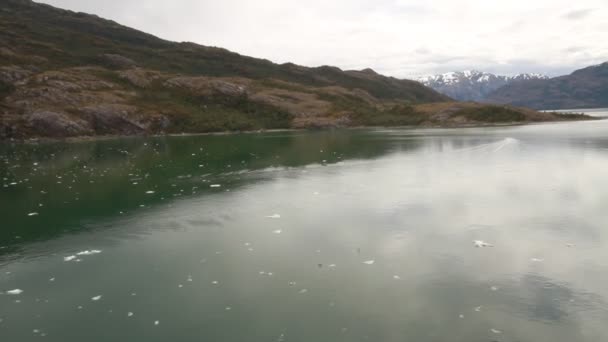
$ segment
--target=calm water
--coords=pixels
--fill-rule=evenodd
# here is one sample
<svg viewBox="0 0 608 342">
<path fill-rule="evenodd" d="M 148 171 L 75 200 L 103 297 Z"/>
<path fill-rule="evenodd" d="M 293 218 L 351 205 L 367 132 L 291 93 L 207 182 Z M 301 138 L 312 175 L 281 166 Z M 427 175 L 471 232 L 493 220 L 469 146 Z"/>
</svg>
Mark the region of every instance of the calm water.
<svg viewBox="0 0 608 342">
<path fill-rule="evenodd" d="M 601 117 L 608 117 L 608 108 L 595 108 L 591 109 L 573 109 L 555 110 L 551 110 L 555 112 L 566 113 L 584 113 L 592 116 Z"/>
<path fill-rule="evenodd" d="M 65 144 L 0 146 L 0 341 L 224 341 L 247 342 L 426 341 L 599 342 L 608 338 L 608 121 L 481 129 L 375 130 L 129 139 Z"/>
</svg>

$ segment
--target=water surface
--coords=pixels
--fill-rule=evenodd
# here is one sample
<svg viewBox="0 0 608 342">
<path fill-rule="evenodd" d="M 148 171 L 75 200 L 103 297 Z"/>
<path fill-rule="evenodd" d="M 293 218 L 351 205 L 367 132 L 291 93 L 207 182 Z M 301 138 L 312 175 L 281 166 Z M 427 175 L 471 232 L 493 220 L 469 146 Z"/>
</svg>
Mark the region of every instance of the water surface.
<svg viewBox="0 0 608 342">
<path fill-rule="evenodd" d="M 66 144 L 4 145 L 0 148 L 0 305 L 0 341 L 202 341 L 514 341 L 608 341 L 608 209 L 608 121 L 493 128 L 401 130 L 389 129 L 124 139 Z"/>
</svg>

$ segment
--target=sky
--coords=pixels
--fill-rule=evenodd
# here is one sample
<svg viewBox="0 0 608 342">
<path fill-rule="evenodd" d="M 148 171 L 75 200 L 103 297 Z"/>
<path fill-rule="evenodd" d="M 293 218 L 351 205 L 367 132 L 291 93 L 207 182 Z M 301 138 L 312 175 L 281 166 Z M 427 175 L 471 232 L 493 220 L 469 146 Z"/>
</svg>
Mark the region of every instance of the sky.
<svg viewBox="0 0 608 342">
<path fill-rule="evenodd" d="M 222 47 L 244 55 L 268 59 L 277 63 L 291 62 L 307 66 L 334 65 L 346 70 L 371 68 L 383 74 L 404 78 L 440 73 L 473 69 L 507 75 L 528 72 L 542 73 L 552 76 L 567 74 L 580 68 L 608 61 L 608 0 L 513 0 L 503 1 L 481 0 L 207 0 L 36 0 L 59 7 L 98 15 L 169 40 L 194 42 L 205 45 Z"/>
</svg>

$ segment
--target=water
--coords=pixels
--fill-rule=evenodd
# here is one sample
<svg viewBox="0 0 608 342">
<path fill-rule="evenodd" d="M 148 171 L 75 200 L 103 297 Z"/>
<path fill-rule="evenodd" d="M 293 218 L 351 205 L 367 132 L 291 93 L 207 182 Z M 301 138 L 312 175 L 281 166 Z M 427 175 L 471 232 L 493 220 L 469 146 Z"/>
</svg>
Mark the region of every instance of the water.
<svg viewBox="0 0 608 342">
<path fill-rule="evenodd" d="M 0 152 L 0 291 L 24 292 L 0 295 L 0 341 L 281 341 L 560 341 L 608 341 L 608 209 L 608 121 L 494 128 L 401 130 L 393 129 L 124 139 L 66 144 L 2 145 Z"/>
<path fill-rule="evenodd" d="M 594 108 L 592 109 L 572 109 L 556 110 L 552 110 L 553 112 L 564 113 L 583 113 L 591 116 L 600 117 L 608 117 L 608 108 Z"/>
</svg>

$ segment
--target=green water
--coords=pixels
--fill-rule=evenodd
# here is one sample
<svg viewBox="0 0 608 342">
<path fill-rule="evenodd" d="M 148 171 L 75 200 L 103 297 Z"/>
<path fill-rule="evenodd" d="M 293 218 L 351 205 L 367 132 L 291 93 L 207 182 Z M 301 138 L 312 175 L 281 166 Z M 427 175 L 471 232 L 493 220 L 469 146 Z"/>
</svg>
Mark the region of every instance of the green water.
<svg viewBox="0 0 608 342">
<path fill-rule="evenodd" d="M 368 130 L 142 138 L 75 143 L 1 145 L 0 153 L 0 341 L 265 341 L 510 341 L 595 342 L 608 340 L 608 174 L 608 121 L 514 127 L 441 130 Z M 476 239 L 494 247 L 474 247 Z"/>
</svg>

